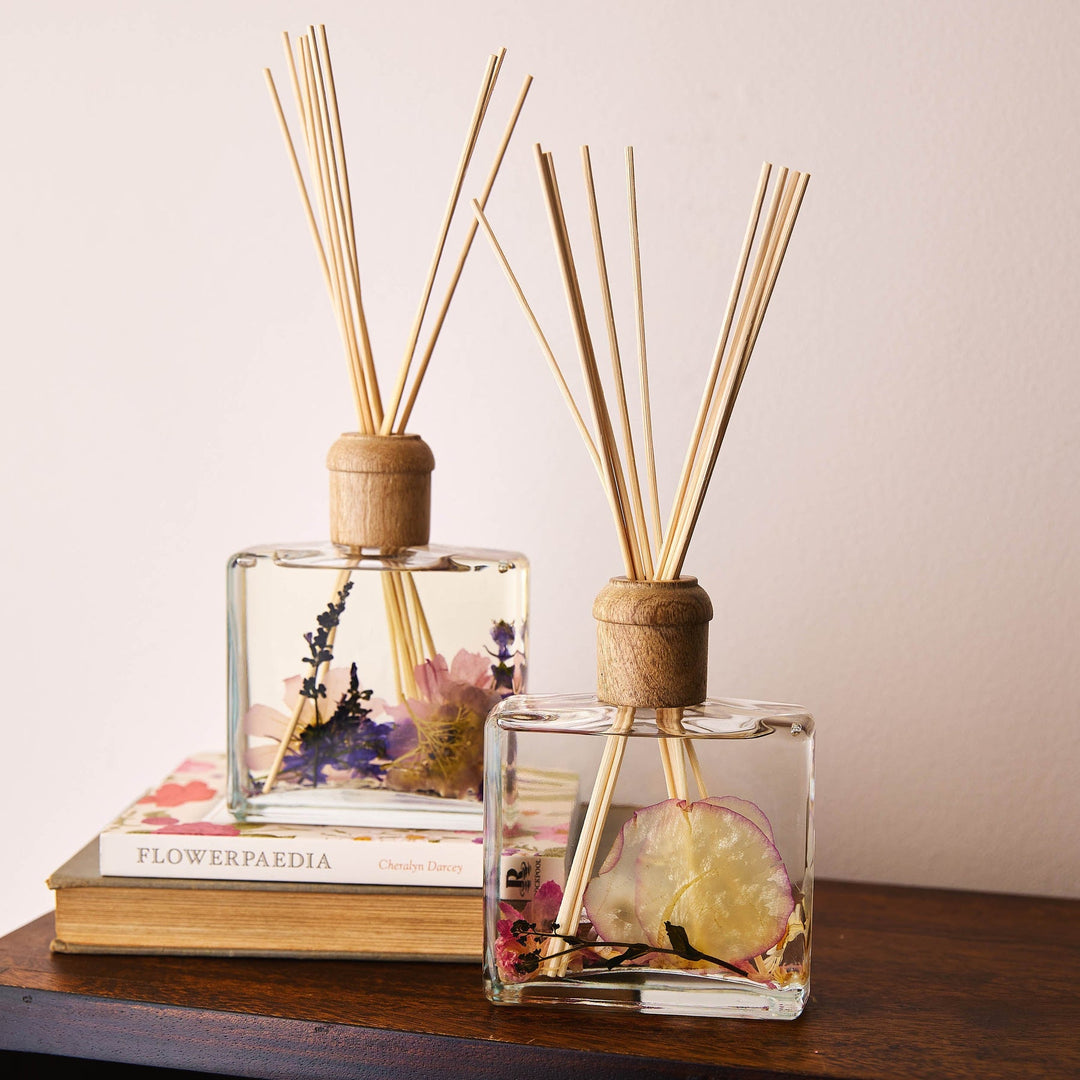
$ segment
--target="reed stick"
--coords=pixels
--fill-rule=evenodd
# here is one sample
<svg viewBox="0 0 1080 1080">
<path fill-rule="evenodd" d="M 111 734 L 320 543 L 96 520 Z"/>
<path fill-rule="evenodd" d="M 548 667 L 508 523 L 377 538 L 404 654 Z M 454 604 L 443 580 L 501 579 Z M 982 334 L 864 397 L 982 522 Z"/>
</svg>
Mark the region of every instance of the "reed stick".
<svg viewBox="0 0 1080 1080">
<path fill-rule="evenodd" d="M 359 273 L 355 258 L 355 234 L 347 178 L 347 167 L 340 130 L 340 117 L 336 118 L 330 129 L 331 143 L 338 145 L 336 154 L 344 179 L 337 185 L 346 192 L 347 208 L 335 209 L 334 219 L 342 218 L 350 240 L 348 256 L 354 285 L 351 292 L 342 292 L 340 275 L 336 279 L 332 290 L 343 340 L 350 364 L 357 362 L 357 335 L 364 373 L 352 376 L 361 387 L 368 408 L 360 414 L 361 430 L 372 433 L 374 418 L 380 413 L 377 386 L 359 283 Z M 308 158 L 313 180 L 322 194 L 328 175 L 328 167 L 321 149 L 325 142 L 319 139 L 314 128 L 315 116 L 322 117 L 323 111 L 313 94 L 309 72 L 314 45 L 314 27 L 307 35 L 303 35 L 297 44 L 305 79 L 298 78 L 291 44 L 285 32 L 282 37 L 297 108 L 302 120 L 308 147 Z M 328 86 L 336 115 L 336 92 L 327 44 L 321 67 L 326 71 L 326 82 L 318 85 Z M 320 199 L 324 222 L 329 218 L 329 207 Z M 341 265 L 343 257 L 340 253 L 333 261 L 336 268 Z M 325 27 L 319 27 L 320 40 L 325 43 Z M 327 225 L 327 243 L 332 241 Z M 355 319 L 359 331 L 352 328 Z"/>
<path fill-rule="evenodd" d="M 590 155 L 588 146 L 582 146 L 581 152 L 586 191 L 591 219 L 595 253 L 613 372 L 613 380 L 623 433 L 623 441 L 634 518 L 643 573 L 647 578 L 653 574 L 653 562 L 648 540 L 638 467 L 635 453 L 617 332 Z"/>
<path fill-rule="evenodd" d="M 688 797 L 686 762 L 682 750 L 683 739 L 676 737 L 662 739 L 661 745 L 669 748 L 671 769 L 673 776 L 669 788 L 669 796 L 685 801 Z M 660 730 L 668 732 L 673 736 L 683 735 L 682 710 L 678 708 L 657 708 L 656 713 L 657 726 Z"/>
<path fill-rule="evenodd" d="M 402 609 L 407 614 L 410 628 L 413 634 L 418 665 L 433 658 L 426 653 L 426 646 L 420 614 L 419 595 L 415 588 L 410 589 L 406 578 L 412 576 L 402 572 L 400 576 L 400 580 L 402 595 Z"/>
<path fill-rule="evenodd" d="M 404 572 L 402 576 L 409 595 L 411 608 L 415 611 L 427 656 L 433 658 L 437 652 L 430 627 L 424 610 L 412 572 Z"/>
<path fill-rule="evenodd" d="M 478 220 L 474 217 L 467 231 L 466 238 L 424 351 L 410 393 L 402 410 L 397 430 L 400 434 L 405 431 L 414 405 L 463 271 L 478 228 Z M 484 187 L 477 201 L 482 211 L 485 207 L 494 185 L 532 82 L 532 76 L 526 76 L 498 147 Z"/>
<path fill-rule="evenodd" d="M 411 596 L 404 583 L 403 576 L 397 572 L 392 572 L 391 577 L 393 581 L 398 605 L 403 618 L 404 629 L 407 634 L 410 647 L 410 656 L 415 660 L 414 667 L 421 662 L 424 655 L 424 645 L 415 610 L 411 602 Z"/>
<path fill-rule="evenodd" d="M 547 206 L 549 219 L 569 310 L 585 379 L 587 394 L 610 497 L 619 542 L 627 575 L 635 579 L 640 577 L 640 557 L 636 550 L 636 537 L 628 527 L 625 489 L 603 391 L 600 381 L 567 231 L 552 160 L 537 146 L 535 150 Z"/>
<path fill-rule="evenodd" d="M 346 335 L 343 315 L 337 293 L 332 278 L 324 246 L 319 231 L 291 136 L 272 75 L 269 69 L 264 69 L 264 75 L 286 147 L 292 169 L 325 282 L 343 339 Z M 349 373 L 357 415 L 362 425 L 363 419 L 360 388 L 351 365 Z M 307 130 L 307 122 L 305 117 L 304 126 Z M 299 83 L 296 91 L 299 95 Z"/>
<path fill-rule="evenodd" d="M 597 772 L 578 839 L 578 846 L 568 875 L 556 921 L 559 927 L 571 933 L 576 929 L 583 902 L 584 893 L 596 859 L 600 837 L 610 809 L 615 784 L 625 752 L 627 735 L 633 724 L 634 712 L 633 708 L 619 707 L 611 727 L 611 733 L 605 740 L 600 766 Z M 562 947 L 556 938 L 548 938 L 541 952 L 544 962 L 541 968 L 546 974 L 560 976 L 564 974 L 569 960 L 568 956 L 548 958 Z"/>
<path fill-rule="evenodd" d="M 664 775 L 665 786 L 668 798 L 676 798 L 676 785 L 671 740 L 667 738 L 661 738 L 658 745 L 662 768 Z"/>
<path fill-rule="evenodd" d="M 395 613 L 399 625 L 402 644 L 407 661 L 407 668 L 408 672 L 414 672 L 421 659 L 421 652 L 417 649 L 416 634 L 415 628 L 411 623 L 403 587 L 399 575 L 393 572 L 386 575 L 390 585 L 392 594 Z M 406 678 L 407 686 L 410 679 Z"/>
<path fill-rule="evenodd" d="M 672 548 L 672 575 L 676 578 L 681 571 L 730 419 L 735 402 L 781 267 L 809 178 L 806 173 L 794 173 L 792 183 L 785 186 L 781 207 L 783 222 L 772 230 L 763 258 L 762 277 L 757 283 L 746 322 L 737 338 L 729 388 L 718 402 L 717 418 L 710 435 L 708 452 L 702 463 L 700 478 L 691 494 L 683 515 L 685 523 L 681 528 L 678 543 Z"/>
<path fill-rule="evenodd" d="M 306 181 L 272 76 L 266 71 L 267 82 L 305 214 L 345 348 L 359 428 L 364 433 L 390 435 L 394 426 L 456 207 L 505 56 L 505 48 L 488 58 L 410 335 L 388 407 L 384 408 L 363 299 L 352 193 L 332 57 L 325 25 L 310 25 L 293 46 L 287 32 L 282 32 L 282 44 L 306 150 L 310 181 Z M 395 430 L 404 432 L 475 236 L 475 222 L 470 222 L 469 233 L 456 265 L 420 363 L 420 369 Z M 481 196 L 481 205 L 486 204 L 532 81 L 527 77 L 512 113 Z"/>
<path fill-rule="evenodd" d="M 415 653 L 415 647 L 407 621 L 407 609 L 403 610 L 403 595 L 400 591 L 400 582 L 396 580 L 396 574 L 381 574 L 385 601 L 392 629 L 391 637 L 393 645 L 396 649 L 401 676 L 402 692 L 400 700 L 404 701 L 406 697 L 416 697 L 415 669 L 419 661 Z"/>
<path fill-rule="evenodd" d="M 724 317 L 690 439 L 686 456 L 672 505 L 668 526 L 668 535 L 674 530 L 678 513 L 689 486 L 692 472 L 723 360 L 758 225 L 772 168 L 771 163 L 765 162 L 762 167 L 750 212 L 732 283 L 725 308 Z"/>
<path fill-rule="evenodd" d="M 755 345 L 779 275 L 809 181 L 809 174 L 797 172 L 793 197 L 785 219 L 784 225 L 769 268 L 769 278 L 762 303 L 756 315 L 753 330 L 748 347 L 751 354 Z"/>
<path fill-rule="evenodd" d="M 271 71 L 266 67 L 264 75 L 274 110 L 279 123 L 302 204 L 327 288 L 331 288 L 329 268 L 322 242 L 303 176 L 289 129 Z"/>
<path fill-rule="evenodd" d="M 377 373 L 375 368 L 367 321 L 363 304 L 359 269 L 351 191 L 332 62 L 325 26 L 321 24 L 318 28 L 318 43 L 323 56 L 335 154 L 340 169 L 339 186 L 343 200 L 342 213 L 346 229 L 349 264 L 353 284 L 355 312 L 359 334 L 359 347 L 374 428 L 378 428 L 382 422 L 382 408 Z"/>
<path fill-rule="evenodd" d="M 505 52 L 504 48 L 500 53 L 489 57 L 462 151 L 448 202 L 445 210 L 436 245 L 394 389 L 380 431 L 381 435 L 388 435 L 393 431 L 396 416 L 414 356 L 424 318 L 451 224 L 484 117 Z"/>
<path fill-rule="evenodd" d="M 637 539 L 639 577 L 648 580 L 654 576 L 653 561 L 633 450 L 621 363 L 618 359 L 617 341 L 593 179 L 588 147 L 582 147 L 582 156 L 605 312 L 612 350 L 616 392 L 623 418 L 628 469 L 631 479 L 632 508 L 628 516 L 630 527 Z M 658 494 L 645 341 L 643 294 L 641 284 L 641 268 L 633 148 L 627 148 L 629 219 L 637 314 L 639 374 L 646 465 L 649 481 L 657 550 L 661 541 Z M 661 739 L 659 749 L 669 798 L 686 798 L 685 767 L 679 740 Z M 675 731 L 682 727 L 675 719 Z M 618 455 L 613 442 L 612 451 Z"/>
<path fill-rule="evenodd" d="M 709 786 L 704 776 L 696 749 L 692 741 L 685 740 L 687 758 L 693 773 L 698 793 L 698 799 L 704 799 L 709 797 Z"/>
<path fill-rule="evenodd" d="M 717 425 L 721 422 L 726 402 L 732 402 L 736 371 L 745 348 L 745 335 L 752 312 L 760 301 L 766 266 L 787 184 L 788 169 L 781 167 L 776 180 L 743 303 L 739 310 L 733 341 L 723 358 L 718 385 L 712 394 L 704 435 L 699 431 L 697 440 L 692 442 L 687 457 L 694 462 L 689 484 L 674 505 L 675 523 L 669 533 L 660 561 L 662 578 L 669 579 L 675 576 L 681 563 L 679 555 L 689 541 L 691 510 L 702 487 L 707 468 L 703 447 L 711 444 Z"/>
<path fill-rule="evenodd" d="M 559 186 L 552 155 L 548 153 L 542 156 L 547 169 L 557 223 L 563 244 L 562 248 L 579 317 L 579 325 L 585 348 L 580 357 L 587 377 L 587 386 L 599 431 L 610 462 L 622 531 L 632 559 L 632 576 L 639 579 L 644 575 L 643 563 L 632 518 L 627 485 L 593 345 L 575 264 Z"/>
<path fill-rule="evenodd" d="M 373 429 L 373 419 L 359 363 L 355 329 L 349 316 L 351 309 L 345 302 L 346 291 L 344 261 L 338 229 L 338 219 L 328 157 L 311 42 L 305 34 L 299 41 L 301 84 L 310 135 L 309 154 L 317 200 L 320 210 L 329 253 L 333 294 L 353 385 L 361 430 L 370 433 Z"/>
<path fill-rule="evenodd" d="M 558 361 L 536 317 L 493 229 L 477 200 L 473 200 L 472 205 L 475 217 L 484 233 L 527 319 L 580 435 L 606 494 L 611 494 L 604 467 L 595 444 L 561 369 Z"/>
<path fill-rule="evenodd" d="M 392 594 L 387 582 L 383 581 L 383 593 L 384 609 L 387 625 L 390 630 L 389 641 L 391 658 L 394 674 L 395 688 L 398 702 L 403 703 L 407 697 L 404 680 L 404 666 L 402 662 L 400 644 L 394 616 Z"/>
<path fill-rule="evenodd" d="M 633 147 L 626 147 L 627 186 L 635 304 L 637 317 L 637 337 L 642 420 L 646 453 L 646 464 L 656 549 L 659 553 L 663 538 L 660 514 L 648 372 L 639 231 L 636 182 Z"/>
<path fill-rule="evenodd" d="M 302 98 L 293 49 L 288 32 L 284 30 L 281 35 L 284 53 L 292 87 L 294 97 L 304 130 L 305 145 L 310 137 L 305 114 L 299 106 Z"/>
</svg>

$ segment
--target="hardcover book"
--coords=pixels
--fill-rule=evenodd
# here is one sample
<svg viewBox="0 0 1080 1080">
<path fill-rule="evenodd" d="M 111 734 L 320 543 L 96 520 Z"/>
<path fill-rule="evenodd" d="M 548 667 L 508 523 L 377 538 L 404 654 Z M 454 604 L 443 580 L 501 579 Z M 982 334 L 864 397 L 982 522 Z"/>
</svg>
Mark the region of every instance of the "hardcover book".
<svg viewBox="0 0 1080 1080">
<path fill-rule="evenodd" d="M 97 838 L 51 875 L 47 882 L 55 894 L 55 937 L 50 948 L 55 952 L 229 956 L 270 956 L 283 958 L 478 961 L 482 950 L 482 891 L 478 888 L 422 888 L 371 885 L 103 876 L 98 869 Z"/>
</svg>

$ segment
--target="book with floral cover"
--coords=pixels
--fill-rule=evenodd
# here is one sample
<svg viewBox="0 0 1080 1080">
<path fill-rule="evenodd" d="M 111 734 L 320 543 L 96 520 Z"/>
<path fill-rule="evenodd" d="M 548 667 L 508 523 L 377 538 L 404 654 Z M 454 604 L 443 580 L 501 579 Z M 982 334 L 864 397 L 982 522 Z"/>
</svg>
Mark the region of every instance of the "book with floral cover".
<svg viewBox="0 0 1080 1080">
<path fill-rule="evenodd" d="M 226 805 L 226 762 L 224 754 L 202 752 L 186 759 L 158 785 L 139 798 L 99 835 L 99 866 L 102 876 L 293 882 L 352 883 L 400 886 L 480 888 L 483 881 L 483 835 L 479 830 L 421 830 L 242 822 L 231 816 Z M 577 783 L 562 773 L 537 773 L 523 779 L 520 795 L 522 825 L 507 870 L 536 881 L 562 877 L 567 831 L 578 802 Z"/>
</svg>

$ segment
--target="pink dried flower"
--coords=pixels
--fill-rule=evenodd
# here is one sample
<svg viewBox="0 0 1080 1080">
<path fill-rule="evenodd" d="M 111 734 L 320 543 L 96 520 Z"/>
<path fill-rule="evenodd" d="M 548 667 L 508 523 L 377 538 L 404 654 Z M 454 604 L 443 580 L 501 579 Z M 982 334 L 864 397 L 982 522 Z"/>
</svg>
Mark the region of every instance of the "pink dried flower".
<svg viewBox="0 0 1080 1080">
<path fill-rule="evenodd" d="M 483 728 L 488 713 L 497 700 L 489 664 L 484 655 L 461 649 L 449 666 L 441 653 L 417 666 L 414 672 L 419 697 L 409 698 L 401 706 L 386 706 L 386 712 L 395 719 L 394 730 L 387 749 L 394 760 L 387 772 L 387 784 L 395 789 L 432 793 L 446 797 L 479 797 L 482 782 Z"/>
<path fill-rule="evenodd" d="M 519 911 L 507 902 L 500 903 L 500 914 L 504 917 L 497 920 L 495 948 L 496 961 L 503 979 L 508 982 L 526 981 L 536 972 L 535 962 L 547 938 L 536 937 L 526 929 L 514 934 L 514 928 L 527 924 L 540 933 L 548 933 L 557 918 L 563 895 L 563 888 L 554 881 L 548 880 L 541 884 L 531 900 Z"/>
</svg>

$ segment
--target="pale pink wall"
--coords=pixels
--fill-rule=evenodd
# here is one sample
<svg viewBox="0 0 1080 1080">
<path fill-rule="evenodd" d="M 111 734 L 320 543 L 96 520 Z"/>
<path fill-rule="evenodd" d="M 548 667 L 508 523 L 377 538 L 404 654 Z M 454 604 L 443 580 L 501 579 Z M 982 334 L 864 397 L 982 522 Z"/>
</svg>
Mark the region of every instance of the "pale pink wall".
<svg viewBox="0 0 1080 1080">
<path fill-rule="evenodd" d="M 718 323 L 753 184 L 764 156 L 814 175 L 689 563 L 714 596 L 712 691 L 803 702 L 820 717 L 818 872 L 833 877 L 1080 896 L 1078 496 L 1078 273 L 1076 4 L 1064 3 L 415 3 L 39 2 L 3 5 L 0 303 L 1 654 L 8 681 L 4 696 L 0 931 L 48 908 L 43 877 L 186 751 L 223 745 L 223 559 L 242 544 L 325 533 L 322 453 L 350 420 L 344 368 L 259 71 L 279 63 L 278 32 L 319 16 L 333 33 L 354 174 L 366 205 L 359 217 L 375 345 L 389 367 L 401 352 L 485 54 L 504 43 L 510 50 L 499 113 L 526 69 L 538 80 L 490 212 L 557 347 L 570 358 L 571 343 L 529 148 L 539 138 L 555 152 L 578 226 L 577 145 L 591 143 L 623 298 L 630 290 L 621 240 L 621 148 L 636 143 L 660 468 L 668 492 Z M 477 248 L 414 421 L 437 451 L 436 517 L 441 538 L 527 549 L 534 564 L 534 689 L 588 688 L 592 681 L 591 596 L 619 564 L 606 509 L 528 330 L 487 251 Z"/>
</svg>

